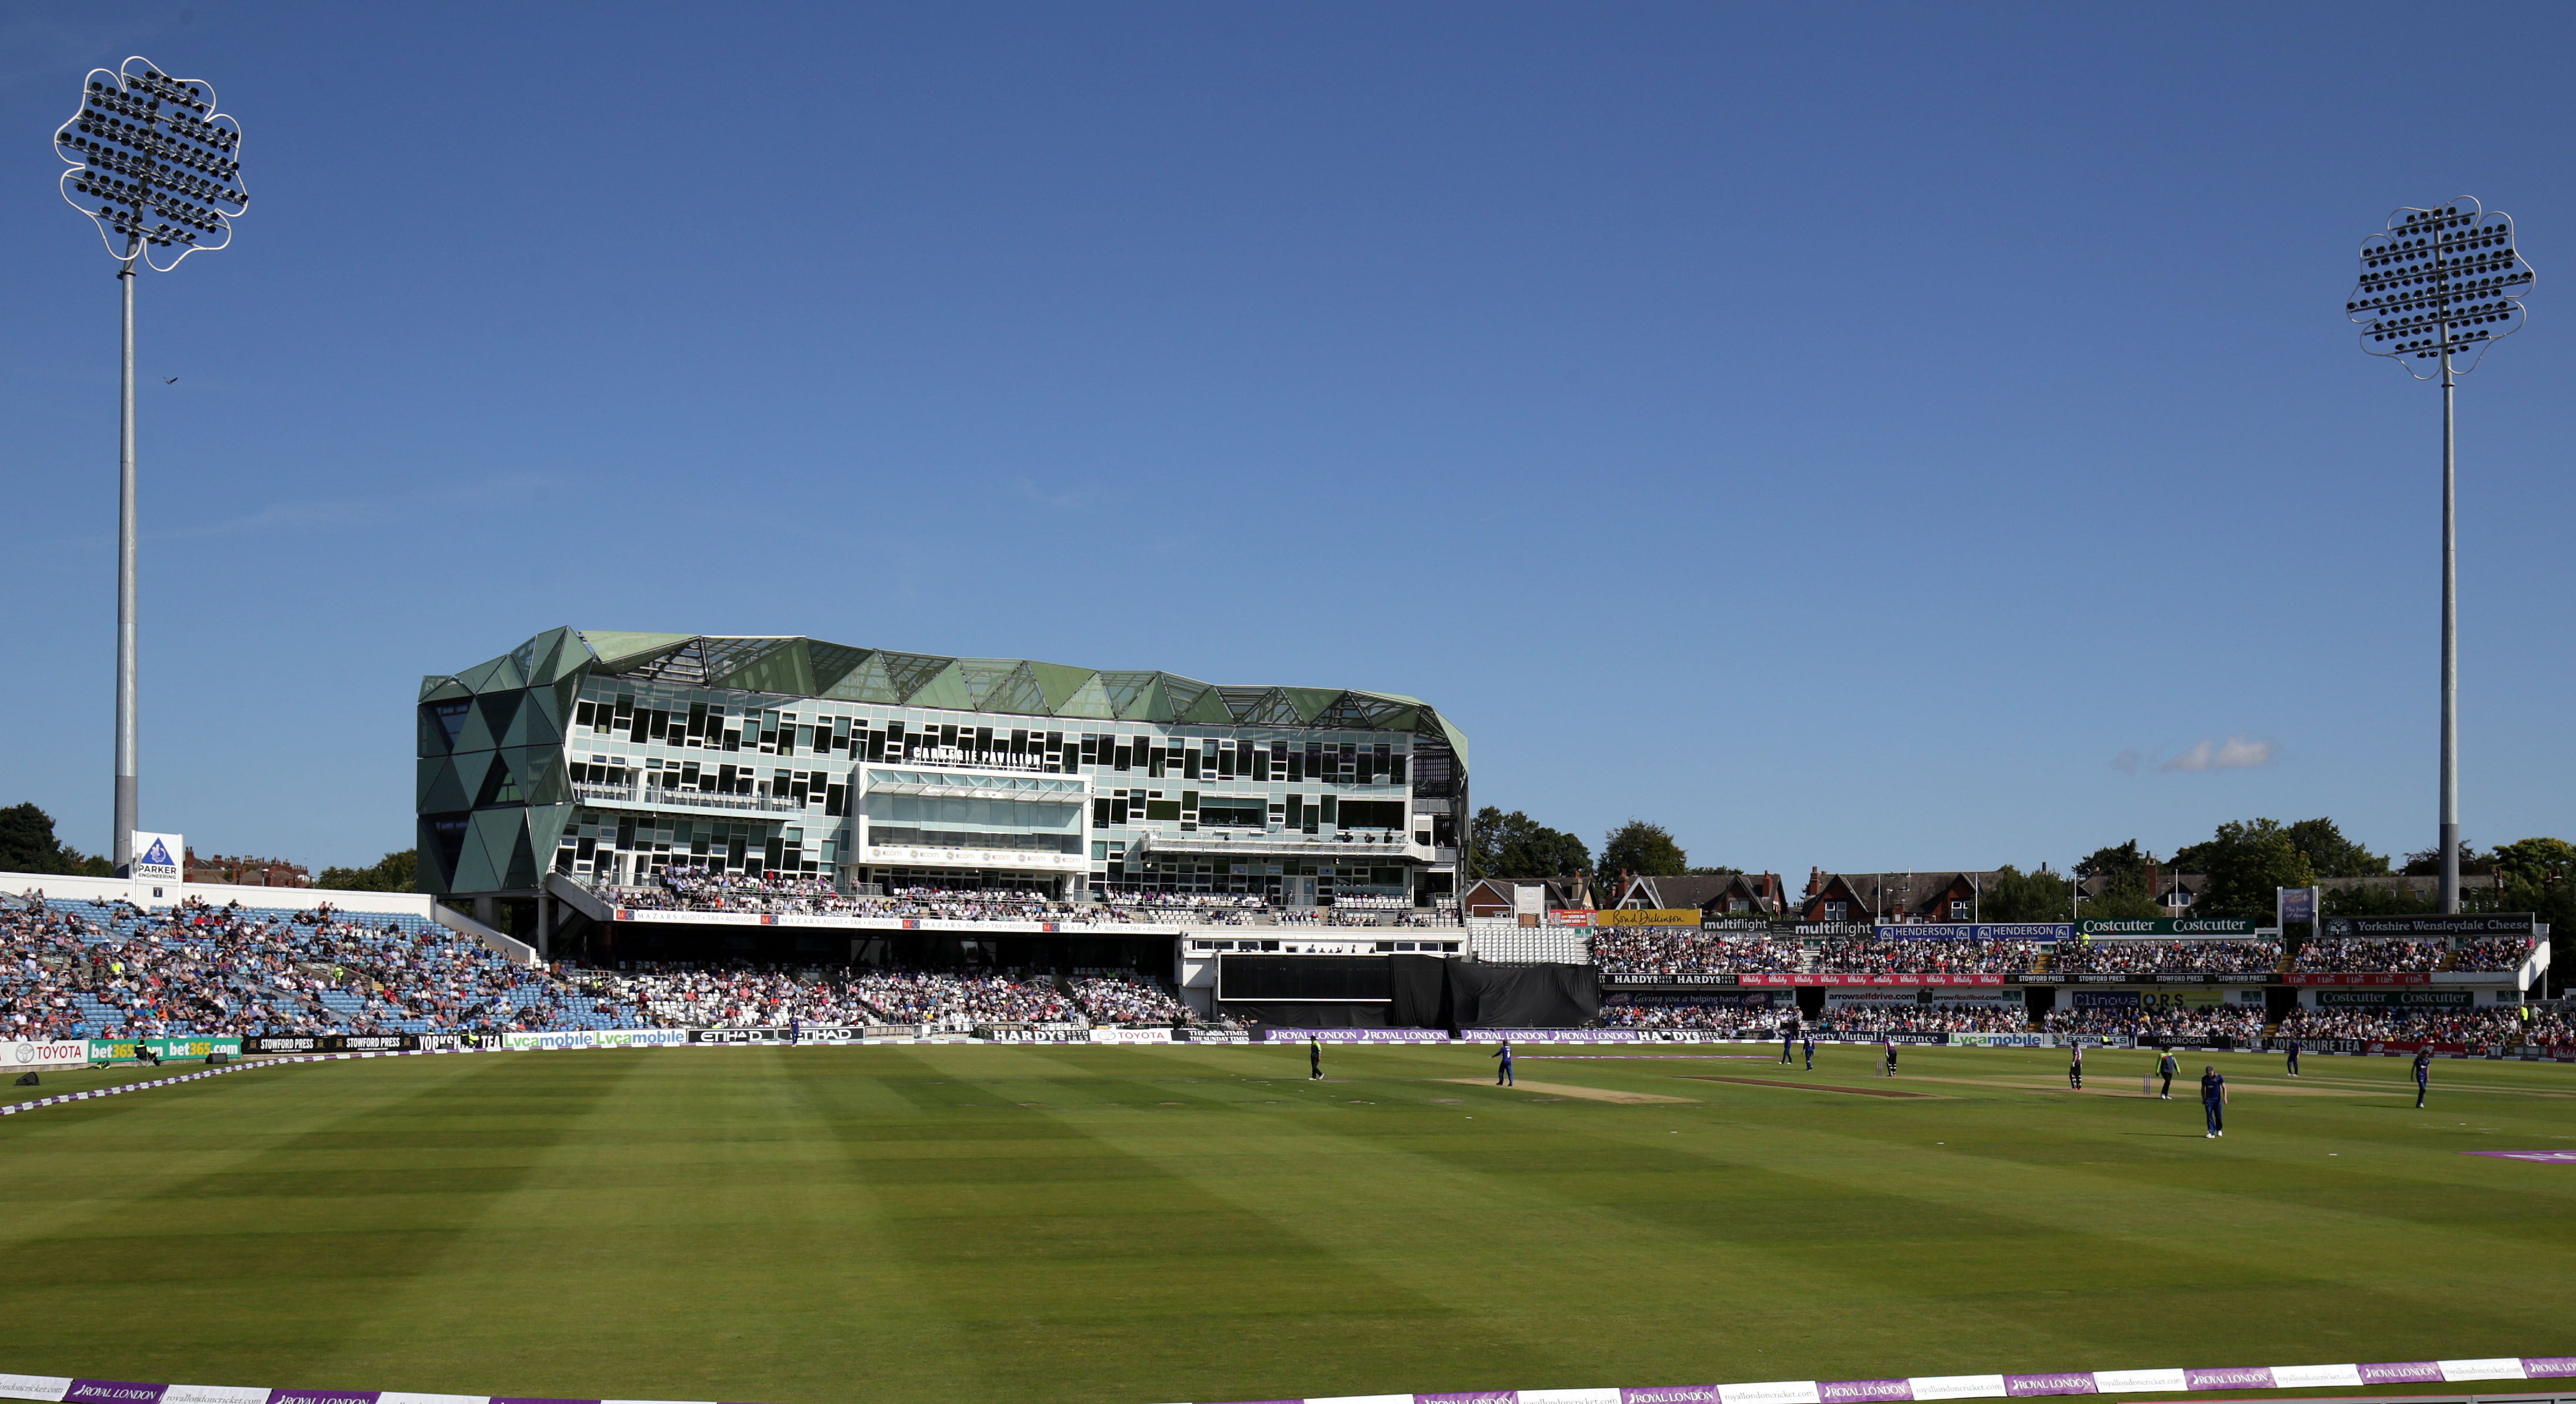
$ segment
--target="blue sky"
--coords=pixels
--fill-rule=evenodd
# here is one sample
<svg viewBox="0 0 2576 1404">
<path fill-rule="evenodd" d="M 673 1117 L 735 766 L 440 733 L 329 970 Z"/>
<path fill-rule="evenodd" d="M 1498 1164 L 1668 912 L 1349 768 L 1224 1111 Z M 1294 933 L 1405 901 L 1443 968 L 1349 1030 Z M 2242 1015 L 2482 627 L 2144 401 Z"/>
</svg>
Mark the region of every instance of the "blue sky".
<svg viewBox="0 0 2576 1404">
<path fill-rule="evenodd" d="M 2569 725 L 2570 336 L 2554 293 L 2571 209 L 2567 9 L 2241 6 L 349 6 L 148 1 L 127 6 L 21 3 L 0 14 L 1 472 L 15 685 L 0 690 L 0 804 L 33 798 L 86 850 L 109 841 L 116 282 L 95 234 L 57 198 L 51 139 L 85 69 L 135 53 L 214 84 L 243 124 L 251 210 L 231 247 L 141 286 L 143 818 L 199 847 L 345 864 L 410 844 L 414 688 L 550 627 L 807 634 L 864 645 L 1412 693 L 1437 701 L 1473 738 L 1477 796 L 1585 837 L 1635 815 L 1667 823 L 1699 862 L 1783 870 L 2059 863 L 2123 838 L 2166 852 L 2232 817 L 2329 815 L 2384 852 L 2433 842 L 2439 394 L 2360 352 L 2342 314 L 2358 244 L 2395 206 L 2473 195 L 2518 217 L 2540 276 L 2533 323 L 2464 382 L 2461 399 L 2464 830 L 2473 843 L 2573 831 Z"/>
</svg>

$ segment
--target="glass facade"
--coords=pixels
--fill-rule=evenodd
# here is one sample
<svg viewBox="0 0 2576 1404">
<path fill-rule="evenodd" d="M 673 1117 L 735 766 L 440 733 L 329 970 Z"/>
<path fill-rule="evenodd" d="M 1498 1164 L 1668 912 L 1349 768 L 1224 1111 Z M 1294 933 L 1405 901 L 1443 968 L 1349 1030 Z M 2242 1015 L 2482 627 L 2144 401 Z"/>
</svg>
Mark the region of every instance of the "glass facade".
<svg viewBox="0 0 2576 1404">
<path fill-rule="evenodd" d="M 596 632 L 558 628 L 463 673 L 425 677 L 418 705 L 418 801 L 423 881 L 441 894 L 528 892 L 549 868 L 597 881 L 642 884 L 667 865 L 814 875 L 843 884 L 983 886 L 1096 897 L 1138 892 L 1236 893 L 1292 905 L 1357 897 L 1406 906 L 1455 891 L 1456 821 L 1466 802 L 1465 740 L 1429 705 L 1393 694 L 1280 687 L 1220 687 L 1161 672 L 1106 672 L 1033 662 L 890 653 L 812 640 Z"/>
</svg>

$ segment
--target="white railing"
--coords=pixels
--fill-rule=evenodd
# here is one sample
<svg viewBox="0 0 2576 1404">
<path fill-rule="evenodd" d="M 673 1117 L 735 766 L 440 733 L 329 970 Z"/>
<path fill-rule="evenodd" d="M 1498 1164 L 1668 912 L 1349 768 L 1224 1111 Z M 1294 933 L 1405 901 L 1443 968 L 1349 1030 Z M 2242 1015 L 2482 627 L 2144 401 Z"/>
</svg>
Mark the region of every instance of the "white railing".
<svg viewBox="0 0 2576 1404">
<path fill-rule="evenodd" d="M 791 798 L 714 794 L 680 787 L 627 785 L 621 786 L 576 782 L 572 787 L 578 799 L 589 802 L 632 805 L 641 807 L 788 813 L 802 813 L 811 803 L 800 804 Z"/>
</svg>

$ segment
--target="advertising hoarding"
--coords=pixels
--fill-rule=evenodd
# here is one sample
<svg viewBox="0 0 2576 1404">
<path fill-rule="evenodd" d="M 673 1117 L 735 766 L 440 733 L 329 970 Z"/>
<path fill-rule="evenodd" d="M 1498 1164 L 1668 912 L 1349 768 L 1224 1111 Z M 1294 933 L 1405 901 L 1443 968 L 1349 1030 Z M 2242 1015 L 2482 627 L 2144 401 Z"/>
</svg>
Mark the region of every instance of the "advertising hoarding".
<svg viewBox="0 0 2576 1404">
<path fill-rule="evenodd" d="M 2076 934 L 2088 938 L 2226 937 L 2251 938 L 2273 934 L 2253 918 L 2212 918 L 2181 917 L 2144 919 L 2086 919 L 2074 923 Z"/>
<path fill-rule="evenodd" d="M 85 1039 L 28 1041 L 0 1041 L 0 1071 L 13 1075 L 20 1072 L 85 1066 L 89 1060 L 90 1042 Z"/>
<path fill-rule="evenodd" d="M 1947 939 L 2058 941 L 2070 938 L 2074 932 L 2074 923 L 2026 922 L 2008 923 L 1975 922 L 1971 923 L 1877 923 L 1871 933 L 1881 939 Z"/>
<path fill-rule="evenodd" d="M 186 847 L 182 835 L 132 831 L 131 836 L 133 858 L 128 876 L 133 880 L 175 883 L 183 881 Z"/>
<path fill-rule="evenodd" d="M 1602 927 L 1635 926 L 1669 926 L 1697 928 L 1702 924 L 1702 914 L 1697 908 L 1667 909 L 1601 910 L 1592 913 L 1592 924 Z"/>
<path fill-rule="evenodd" d="M 2533 913 L 2486 913 L 2480 914 L 2328 917 L 2323 924 L 2325 936 L 2341 938 L 2433 939 L 2456 937 L 2531 936 L 2536 928 Z"/>
</svg>

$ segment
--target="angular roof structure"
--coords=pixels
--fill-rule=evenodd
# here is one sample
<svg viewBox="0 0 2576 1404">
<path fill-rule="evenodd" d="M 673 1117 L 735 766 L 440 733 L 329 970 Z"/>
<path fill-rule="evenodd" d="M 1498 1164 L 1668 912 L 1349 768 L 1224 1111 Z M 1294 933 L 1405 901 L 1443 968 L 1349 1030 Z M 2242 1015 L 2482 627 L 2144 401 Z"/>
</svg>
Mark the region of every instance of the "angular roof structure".
<svg viewBox="0 0 2576 1404">
<path fill-rule="evenodd" d="M 593 674 L 814 699 L 1070 719 L 1412 732 L 1441 737 L 1466 761 L 1467 741 L 1434 708 L 1413 697 L 1371 691 L 1277 686 L 1222 686 L 1159 671 L 1097 670 L 1028 660 L 967 658 L 908 653 L 839 644 L 801 636 L 716 636 L 563 629 L 539 635 L 512 652 L 455 675 L 425 678 L 421 700 L 553 683 L 584 667 Z"/>
</svg>

